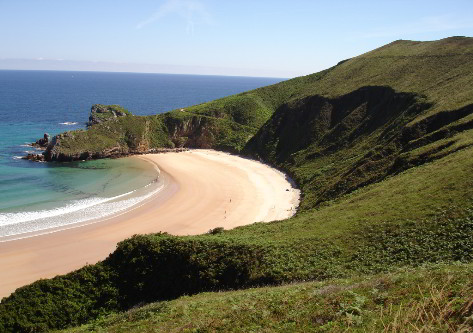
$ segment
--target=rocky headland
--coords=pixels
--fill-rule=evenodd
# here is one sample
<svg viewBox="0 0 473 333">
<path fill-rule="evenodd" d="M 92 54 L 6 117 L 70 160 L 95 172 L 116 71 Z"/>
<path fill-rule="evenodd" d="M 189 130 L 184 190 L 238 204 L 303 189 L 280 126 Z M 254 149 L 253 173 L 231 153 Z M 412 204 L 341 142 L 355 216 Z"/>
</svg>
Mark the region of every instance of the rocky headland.
<svg viewBox="0 0 473 333">
<path fill-rule="evenodd" d="M 189 112 L 182 109 L 156 115 L 146 116 L 138 116 L 117 105 L 103 105 L 97 104 L 92 106 L 86 129 L 82 129 L 65 132 L 52 137 L 47 136 L 32 144 L 45 150 L 39 154 L 29 154 L 23 158 L 34 161 L 69 161 L 120 157 L 138 154 L 185 150 L 189 148 L 212 148 L 234 153 L 241 151 L 249 138 L 257 132 L 258 127 L 247 125 L 255 123 L 262 126 L 264 119 L 257 119 L 251 114 L 246 115 L 241 111 L 249 105 L 242 105 L 242 110 L 236 109 L 229 113 L 216 112 L 209 115 L 205 112 Z"/>
</svg>

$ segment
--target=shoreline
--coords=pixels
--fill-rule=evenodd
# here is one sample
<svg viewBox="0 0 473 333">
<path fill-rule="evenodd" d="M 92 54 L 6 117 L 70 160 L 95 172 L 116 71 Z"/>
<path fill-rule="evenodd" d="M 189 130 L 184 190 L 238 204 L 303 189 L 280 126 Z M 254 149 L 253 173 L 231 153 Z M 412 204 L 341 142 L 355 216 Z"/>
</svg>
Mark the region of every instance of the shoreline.
<svg viewBox="0 0 473 333">
<path fill-rule="evenodd" d="M 208 150 L 193 150 L 185 152 L 141 155 L 134 157 L 146 160 L 158 167 L 163 178 L 164 188 L 159 192 L 123 212 L 85 224 L 73 225 L 66 229 L 50 230 L 46 233 L 0 243 L 0 297 L 6 297 L 17 288 L 43 278 L 50 278 L 105 259 L 115 248 L 117 243 L 136 234 L 167 232 L 174 235 L 193 235 L 205 233 L 214 228 L 219 227 L 230 229 L 255 222 L 279 220 L 290 217 L 295 213 L 299 198 L 299 190 L 293 188 L 283 173 L 262 163 L 225 153 Z"/>
<path fill-rule="evenodd" d="M 119 170 L 119 174 L 128 175 L 113 181 L 112 191 L 108 190 L 108 195 L 99 194 L 83 199 L 71 199 L 61 206 L 47 207 L 25 212 L 20 211 L 9 214 L 0 214 L 0 243 L 17 240 L 79 227 L 107 220 L 133 210 L 139 207 L 164 189 L 166 177 L 161 177 L 159 168 L 155 163 L 143 158 L 128 156 L 122 159 L 129 165 L 121 172 L 122 165 L 115 165 L 115 170 Z M 136 187 L 137 183 L 129 181 L 130 177 L 135 180 L 138 175 L 138 183 L 142 187 Z M 30 216 L 31 220 L 22 220 L 24 213 Z M 21 221 L 15 222 L 18 217 Z M 141 180 L 146 179 L 147 183 Z"/>
<path fill-rule="evenodd" d="M 158 191 L 142 201 L 124 210 L 113 213 L 104 217 L 100 217 L 80 222 L 77 222 L 56 227 L 44 229 L 36 231 L 26 232 L 9 236 L 0 237 L 0 244 L 3 243 L 35 237 L 40 236 L 51 234 L 72 229 L 80 228 L 86 226 L 107 221 L 107 220 L 115 218 L 133 211 L 139 208 L 150 200 L 153 200 L 155 196 L 158 196 L 163 188 L 159 188 Z"/>
</svg>

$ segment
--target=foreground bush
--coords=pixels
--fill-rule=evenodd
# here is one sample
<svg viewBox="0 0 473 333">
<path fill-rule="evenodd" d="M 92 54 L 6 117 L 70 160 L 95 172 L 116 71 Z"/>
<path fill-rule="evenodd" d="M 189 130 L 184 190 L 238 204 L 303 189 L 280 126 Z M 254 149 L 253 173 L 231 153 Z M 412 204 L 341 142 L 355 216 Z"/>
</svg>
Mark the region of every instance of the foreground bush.
<svg viewBox="0 0 473 333">
<path fill-rule="evenodd" d="M 259 267 L 261 263 L 261 250 L 255 246 L 243 245 L 228 241 L 200 240 L 172 237 L 162 234 L 145 236 L 135 236 L 130 239 L 120 243 L 116 251 L 107 259 L 106 264 L 113 268 L 119 278 L 116 283 L 121 307 L 126 308 L 140 303 L 158 300 L 175 298 L 182 295 L 206 291 L 236 288 L 250 285 L 258 281 Z"/>
<path fill-rule="evenodd" d="M 66 275 L 47 280 L 40 280 L 30 285 L 20 288 L 8 298 L 3 299 L 0 305 L 0 332 L 42 332 L 54 328 L 60 328 L 83 323 L 118 308 L 117 299 L 118 291 L 115 285 L 114 272 L 106 265 L 99 263 L 92 266 L 88 266 Z"/>
<path fill-rule="evenodd" d="M 88 266 L 66 275 L 47 280 L 42 280 L 21 288 L 0 303 L 0 332 L 39 332 L 81 324 L 105 314 L 115 311 L 123 310 L 142 303 L 173 298 L 186 294 L 247 286 L 257 281 L 261 257 L 258 247 L 241 245 L 226 241 L 206 240 L 195 240 L 175 237 L 164 234 L 143 236 L 135 236 L 119 244 L 116 251 L 105 261 L 92 266 Z"/>
</svg>

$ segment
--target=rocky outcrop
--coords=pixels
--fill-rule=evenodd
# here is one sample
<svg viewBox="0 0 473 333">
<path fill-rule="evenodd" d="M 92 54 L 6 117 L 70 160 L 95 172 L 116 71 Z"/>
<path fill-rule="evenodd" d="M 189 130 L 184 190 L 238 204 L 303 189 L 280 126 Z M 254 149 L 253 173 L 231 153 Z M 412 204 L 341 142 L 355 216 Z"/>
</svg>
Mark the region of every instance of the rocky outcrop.
<svg viewBox="0 0 473 333">
<path fill-rule="evenodd" d="M 29 153 L 28 155 L 23 157 L 23 159 L 24 159 L 36 162 L 44 162 L 45 160 L 45 156 L 42 154 L 33 154 Z"/>
<path fill-rule="evenodd" d="M 69 132 L 66 132 L 53 137 L 45 151 L 40 154 L 29 154 L 22 159 L 24 159 L 36 162 L 52 162 L 50 161 L 63 162 L 80 161 L 87 160 L 109 158 L 116 158 L 142 154 L 155 153 L 178 152 L 188 151 L 188 148 L 178 147 L 180 148 L 151 148 L 145 144 L 141 144 L 131 149 L 128 147 L 123 147 L 119 145 L 98 151 L 94 151 L 86 150 L 73 153 L 64 153 L 61 149 L 61 141 L 66 139 L 73 138 L 73 134 Z"/>
<path fill-rule="evenodd" d="M 35 161 L 56 161 L 60 162 L 108 158 L 114 158 L 132 155 L 150 153 L 158 153 L 172 151 L 182 151 L 186 149 L 179 145 L 177 149 L 170 149 L 176 146 L 168 138 L 168 144 L 159 144 L 153 136 L 156 132 L 156 125 L 151 118 L 143 117 L 133 117 L 127 110 L 115 105 L 107 106 L 96 104 L 91 109 L 88 130 L 78 130 L 61 133 L 51 138 L 48 134 L 31 145 L 42 148 L 44 152 L 37 154 L 28 154 L 24 159 Z M 167 136 L 167 131 L 164 126 L 161 130 L 163 138 Z M 123 121 L 119 117 L 129 117 Z"/>
<path fill-rule="evenodd" d="M 48 133 L 44 133 L 43 138 L 41 138 L 32 143 L 31 142 L 31 146 L 45 151 L 50 143 L 50 136 Z M 37 162 L 41 162 L 45 161 L 45 158 L 44 153 L 34 154 L 36 153 L 28 153 L 27 155 L 22 158 L 28 160 L 29 160 Z"/>
<path fill-rule="evenodd" d="M 115 146 L 103 149 L 99 151 L 84 150 L 72 153 L 65 153 L 61 148 L 64 140 L 74 139 L 74 132 L 66 132 L 53 137 L 49 145 L 43 154 L 43 158 L 39 157 L 26 158 L 35 161 L 41 161 L 39 160 L 50 161 L 64 162 L 97 159 L 126 157 L 127 156 L 152 153 L 179 152 L 189 150 L 185 148 L 150 148 L 146 141 L 147 140 L 142 140 L 135 146 L 130 146 L 126 145 L 122 146 L 118 144 Z"/>
<path fill-rule="evenodd" d="M 179 151 L 191 148 L 214 148 L 218 138 L 224 137 L 229 129 L 221 125 L 222 119 L 197 115 L 176 116 L 176 114 L 143 117 L 131 115 L 128 111 L 118 106 L 107 106 L 96 104 L 91 109 L 87 130 L 77 130 L 59 134 L 51 138 L 41 139 L 45 151 L 41 154 L 32 154 L 24 158 L 34 161 L 70 161 L 120 157 L 138 154 L 152 153 L 170 151 Z M 226 149 L 223 145 L 220 149 Z"/>
<path fill-rule="evenodd" d="M 33 147 L 44 149 L 48 146 L 50 140 L 50 136 L 48 133 L 44 133 L 44 134 L 43 138 L 39 139 L 30 145 L 34 146 Z"/>
<path fill-rule="evenodd" d="M 126 110 L 117 105 L 106 105 L 96 104 L 92 106 L 88 122 L 86 123 L 87 127 L 120 117 L 125 117 L 123 116 L 132 115 Z"/>
</svg>

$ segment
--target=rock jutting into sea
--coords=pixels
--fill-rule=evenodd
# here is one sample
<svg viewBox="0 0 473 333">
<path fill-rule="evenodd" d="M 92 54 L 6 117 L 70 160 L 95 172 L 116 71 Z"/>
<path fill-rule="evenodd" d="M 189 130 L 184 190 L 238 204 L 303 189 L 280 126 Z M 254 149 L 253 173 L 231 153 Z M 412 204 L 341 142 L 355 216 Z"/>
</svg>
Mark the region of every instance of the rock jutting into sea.
<svg viewBox="0 0 473 333">
<path fill-rule="evenodd" d="M 223 121 L 219 118 L 210 118 L 193 114 L 188 114 L 176 116 L 172 114 L 165 114 L 157 116 L 135 116 L 125 109 L 117 105 L 106 105 L 94 104 L 91 109 L 87 129 L 80 129 L 61 133 L 51 138 L 45 137 L 32 144 L 45 150 L 40 154 L 29 154 L 22 159 L 37 161 L 55 161 L 59 162 L 121 157 L 138 154 L 185 151 L 190 148 L 213 148 L 217 139 L 225 137 L 227 133 L 217 123 Z M 228 147 L 221 146 L 229 151 L 235 151 Z"/>
<path fill-rule="evenodd" d="M 31 146 L 42 149 L 46 149 L 50 141 L 50 136 L 48 133 L 44 133 L 44 134 L 43 138 L 38 139 L 38 140 L 31 144 Z"/>
</svg>

